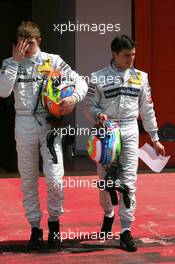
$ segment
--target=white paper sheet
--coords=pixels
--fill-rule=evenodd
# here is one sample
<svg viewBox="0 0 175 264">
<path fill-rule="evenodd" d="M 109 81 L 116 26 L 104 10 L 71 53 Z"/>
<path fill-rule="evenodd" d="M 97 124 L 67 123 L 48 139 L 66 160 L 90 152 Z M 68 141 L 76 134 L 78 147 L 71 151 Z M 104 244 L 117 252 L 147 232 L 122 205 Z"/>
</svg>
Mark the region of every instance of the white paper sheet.
<svg viewBox="0 0 175 264">
<path fill-rule="evenodd" d="M 148 166 L 151 169 L 156 172 L 159 172 L 164 168 L 168 161 L 170 157 L 170 156 L 165 157 L 161 155 L 157 156 L 156 152 L 155 152 L 154 148 L 147 143 L 145 143 L 139 150 L 139 158 L 143 160 Z"/>
</svg>

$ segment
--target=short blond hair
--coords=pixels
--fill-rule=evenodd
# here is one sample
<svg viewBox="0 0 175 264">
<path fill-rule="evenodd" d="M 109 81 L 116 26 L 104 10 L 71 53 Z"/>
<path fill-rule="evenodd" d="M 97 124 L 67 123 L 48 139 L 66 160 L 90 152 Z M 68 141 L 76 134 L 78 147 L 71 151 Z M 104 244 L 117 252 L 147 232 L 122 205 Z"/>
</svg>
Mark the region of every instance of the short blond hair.
<svg viewBox="0 0 175 264">
<path fill-rule="evenodd" d="M 18 27 L 17 31 L 17 35 L 18 39 L 20 37 L 28 39 L 31 38 L 40 38 L 41 36 L 40 28 L 39 27 L 36 23 L 29 21 L 25 22 L 23 21 Z"/>
</svg>

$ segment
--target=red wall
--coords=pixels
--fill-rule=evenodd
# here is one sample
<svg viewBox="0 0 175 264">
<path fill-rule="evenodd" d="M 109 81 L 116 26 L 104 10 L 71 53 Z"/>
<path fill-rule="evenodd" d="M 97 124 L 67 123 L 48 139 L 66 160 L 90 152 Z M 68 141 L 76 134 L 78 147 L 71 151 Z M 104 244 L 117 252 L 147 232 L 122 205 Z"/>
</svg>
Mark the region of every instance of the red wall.
<svg viewBox="0 0 175 264">
<path fill-rule="evenodd" d="M 169 123 L 175 125 L 175 49 L 175 0 L 169 0 L 164 1 L 158 0 L 147 0 L 145 1 L 135 0 L 135 36 L 137 44 L 136 67 L 141 69 L 149 73 L 149 78 L 152 89 L 152 95 L 155 107 L 159 128 L 161 128 L 164 124 Z M 168 166 L 175 166 L 175 142 L 163 142 L 166 149 L 166 153 L 172 155 Z M 141 144 L 143 144 L 147 138 L 144 134 L 141 138 Z"/>
</svg>

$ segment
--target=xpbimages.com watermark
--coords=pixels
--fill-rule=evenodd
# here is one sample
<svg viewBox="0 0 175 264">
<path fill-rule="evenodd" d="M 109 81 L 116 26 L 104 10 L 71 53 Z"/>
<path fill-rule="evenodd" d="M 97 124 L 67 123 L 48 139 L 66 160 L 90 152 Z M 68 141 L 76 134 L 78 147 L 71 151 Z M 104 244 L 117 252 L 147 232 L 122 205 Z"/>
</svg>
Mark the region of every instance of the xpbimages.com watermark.
<svg viewBox="0 0 175 264">
<path fill-rule="evenodd" d="M 54 232 L 54 238 L 57 239 L 58 239 L 62 242 L 64 240 L 68 240 L 66 239 L 72 240 L 76 240 L 74 239 L 81 240 L 100 240 L 100 242 L 104 242 L 106 240 L 111 240 L 113 239 L 118 240 L 119 236 L 119 232 L 114 233 L 112 232 L 108 232 L 106 235 L 105 232 L 99 232 L 101 233 L 93 232 L 92 233 L 80 231 L 75 232 L 68 229 L 68 232 L 60 232 L 58 233 Z"/>
<path fill-rule="evenodd" d="M 119 85 L 121 82 L 122 81 L 121 76 L 115 75 L 102 75 L 98 76 L 94 75 L 90 76 L 86 75 L 82 75 L 77 77 L 76 81 L 83 79 L 84 80 L 89 84 L 97 85 L 97 84 L 101 86 L 110 85 Z M 62 76 L 62 74 L 59 78 L 61 83 L 72 83 L 72 76 L 70 75 Z"/>
<path fill-rule="evenodd" d="M 121 30 L 121 26 L 120 23 L 115 24 L 109 23 L 98 23 L 100 24 L 94 23 L 80 23 L 77 19 L 76 23 L 71 23 L 73 22 L 69 21 L 66 23 L 56 24 L 55 22 L 53 25 L 53 30 L 54 32 L 58 32 L 62 35 L 64 33 L 68 31 L 71 32 L 97 32 L 102 35 L 106 34 L 106 32 L 118 32 Z"/>
<path fill-rule="evenodd" d="M 54 188 L 57 187 L 61 189 L 66 188 L 98 188 L 101 190 L 105 190 L 110 188 L 114 188 L 119 186 L 119 180 L 117 179 L 114 181 L 109 179 L 107 180 L 102 179 L 98 180 L 90 179 L 83 179 L 78 177 L 74 178 L 69 177 L 65 177 L 62 181 L 56 182 L 58 181 L 54 180 Z"/>
<path fill-rule="evenodd" d="M 101 138 L 103 138 L 107 135 L 110 136 L 113 132 L 111 128 L 101 127 L 100 127 L 97 129 L 96 127 L 92 127 L 90 130 L 88 127 L 79 127 L 77 124 L 76 127 L 71 127 L 73 126 L 69 125 L 65 127 L 55 128 L 52 130 L 54 135 L 57 136 L 57 135 L 61 138 L 62 138 L 67 135 L 72 136 L 88 136 L 92 135 L 93 136 L 97 136 Z"/>
</svg>

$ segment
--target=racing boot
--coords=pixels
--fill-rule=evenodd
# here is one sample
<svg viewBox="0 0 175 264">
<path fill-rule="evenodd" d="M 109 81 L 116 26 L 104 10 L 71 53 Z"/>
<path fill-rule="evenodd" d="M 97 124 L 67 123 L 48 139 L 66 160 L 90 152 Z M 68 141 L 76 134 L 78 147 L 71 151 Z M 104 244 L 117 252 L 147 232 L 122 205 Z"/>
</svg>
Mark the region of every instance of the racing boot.
<svg viewBox="0 0 175 264">
<path fill-rule="evenodd" d="M 48 221 L 49 232 L 48 239 L 48 244 L 50 248 L 56 249 L 60 248 L 60 243 L 61 245 L 60 239 L 60 235 L 59 220 L 57 221 Z"/>
<path fill-rule="evenodd" d="M 36 227 L 33 227 L 32 230 L 30 239 L 27 245 L 27 249 L 33 250 L 37 250 L 42 248 L 43 244 L 43 230 Z"/>
<path fill-rule="evenodd" d="M 137 247 L 132 236 L 131 237 L 131 233 L 130 230 L 128 230 L 124 231 L 121 235 L 120 233 L 120 247 L 126 251 L 130 252 L 134 252 L 137 251 Z"/>
</svg>

